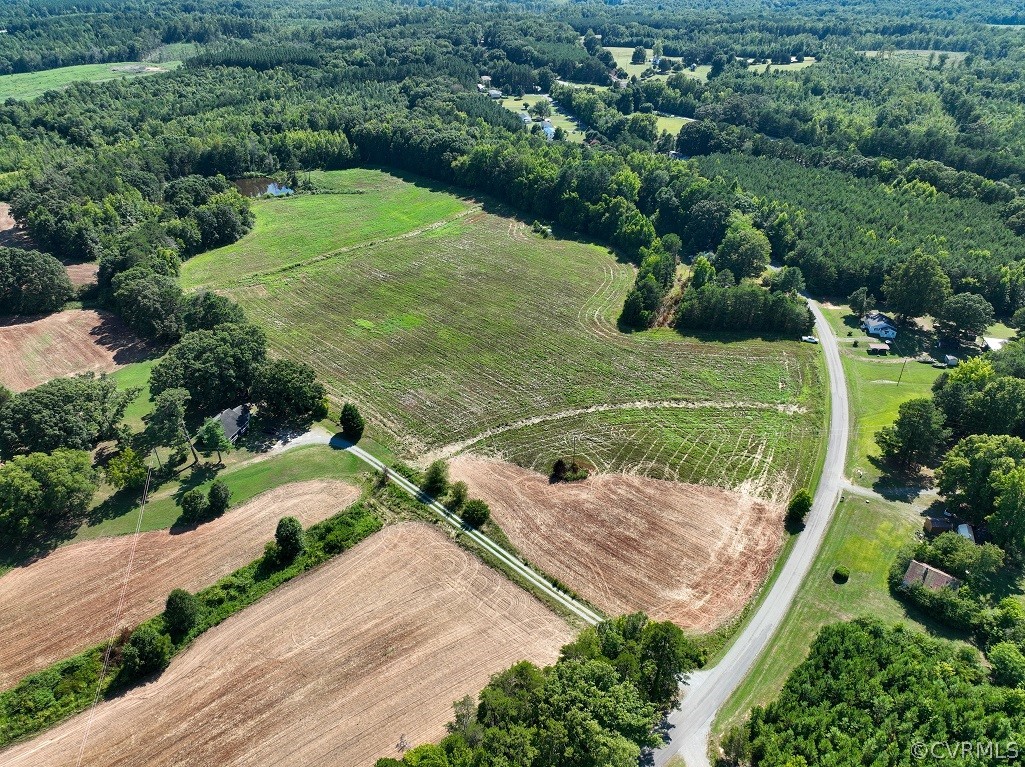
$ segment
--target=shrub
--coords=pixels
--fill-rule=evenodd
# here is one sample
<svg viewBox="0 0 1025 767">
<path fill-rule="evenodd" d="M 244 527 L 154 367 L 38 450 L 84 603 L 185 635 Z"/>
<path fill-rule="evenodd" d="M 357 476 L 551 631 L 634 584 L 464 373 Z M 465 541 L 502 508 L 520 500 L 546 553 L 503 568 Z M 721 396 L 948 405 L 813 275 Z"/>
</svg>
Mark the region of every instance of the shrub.
<svg viewBox="0 0 1025 767">
<path fill-rule="evenodd" d="M 159 633 L 151 625 L 143 624 L 133 632 L 122 653 L 123 665 L 123 673 L 130 679 L 136 679 L 152 673 L 161 671 L 168 665 L 171 654 L 172 644 L 170 638 L 165 634 Z"/>
<path fill-rule="evenodd" d="M 352 403 L 347 402 L 343 406 L 341 412 L 339 421 L 342 431 L 344 437 L 354 442 L 358 441 L 362 437 L 365 426 L 365 422 L 357 407 Z"/>
<path fill-rule="evenodd" d="M 564 477 L 565 481 L 578 481 L 586 479 L 589 477 L 589 471 L 580 465 L 575 460 L 570 464 L 569 468 Z"/>
<path fill-rule="evenodd" d="M 294 517 L 289 516 L 279 519 L 275 533 L 275 541 L 278 547 L 282 561 L 291 562 L 305 549 L 305 536 L 301 523 Z"/>
<path fill-rule="evenodd" d="M 788 506 L 786 517 L 786 524 L 793 527 L 800 526 L 804 524 L 806 517 L 812 506 L 813 498 L 810 492 L 806 489 L 802 488 L 795 493 Z"/>
<path fill-rule="evenodd" d="M 468 495 L 468 488 L 466 482 L 458 481 L 450 485 L 448 495 L 446 499 L 446 505 L 451 511 L 459 512 L 462 507 L 466 502 Z"/>
<path fill-rule="evenodd" d="M 564 459 L 558 458 L 553 464 L 550 475 L 551 482 L 559 482 L 564 480 L 568 469 L 567 465 Z"/>
<path fill-rule="evenodd" d="M 484 501 L 477 499 L 471 499 L 464 504 L 461 511 L 461 517 L 470 527 L 478 528 L 487 522 L 490 516 L 490 510 L 488 506 Z"/>
<path fill-rule="evenodd" d="M 833 581 L 838 584 L 844 584 L 849 580 L 850 574 L 849 568 L 845 566 L 839 566 L 835 568 L 833 575 Z"/>
<path fill-rule="evenodd" d="M 182 510 L 180 519 L 187 523 L 194 523 L 200 521 L 206 516 L 208 509 L 208 500 L 200 488 L 194 488 L 183 495 L 179 503 Z"/>
<path fill-rule="evenodd" d="M 173 638 L 179 639 L 185 636 L 195 626 L 199 613 L 200 605 L 196 596 L 183 589 L 175 589 L 170 592 L 165 605 L 164 618 L 165 625 Z"/>
<path fill-rule="evenodd" d="M 207 514 L 212 517 L 219 517 L 227 510 L 230 504 L 231 492 L 226 483 L 221 480 L 215 480 L 209 488 L 207 500 Z"/>
<path fill-rule="evenodd" d="M 444 461 L 438 460 L 430 464 L 425 473 L 422 488 L 426 493 L 434 497 L 439 497 L 445 492 L 448 486 L 448 467 Z"/>
</svg>

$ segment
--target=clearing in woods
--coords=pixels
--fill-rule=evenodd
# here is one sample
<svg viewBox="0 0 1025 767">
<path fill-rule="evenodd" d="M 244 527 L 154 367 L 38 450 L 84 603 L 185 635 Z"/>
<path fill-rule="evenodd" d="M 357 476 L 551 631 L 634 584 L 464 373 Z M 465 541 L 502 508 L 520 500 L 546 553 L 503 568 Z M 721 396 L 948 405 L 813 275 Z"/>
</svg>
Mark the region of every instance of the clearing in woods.
<svg viewBox="0 0 1025 767">
<path fill-rule="evenodd" d="M 198 638 L 157 680 L 98 706 L 81 763 L 120 767 L 168 767 L 181 764 L 234 765 L 302 764 L 308 767 L 371 767 L 380 756 L 400 757 L 396 747 L 402 737 L 411 746 L 443 738 L 453 701 L 479 692 L 493 674 L 524 658 L 545 666 L 555 661 L 560 647 L 574 637 L 571 628 L 530 595 L 457 546 L 434 527 L 416 522 L 390 526 L 319 568 L 292 581 Z M 7 767 L 74 765 L 91 714 L 85 713 L 32 740 L 5 751 L 0 758 Z"/>
<path fill-rule="evenodd" d="M 116 316 L 104 311 L 86 310 L 68 310 L 37 318 L 13 318 L 0 322 L 0 383 L 15 392 L 31 388 L 54 378 L 88 372 L 100 373 L 113 371 L 124 365 L 138 361 L 146 356 L 148 349 Z"/>
<path fill-rule="evenodd" d="M 179 66 L 180 61 L 169 61 L 158 65 L 138 62 L 129 62 L 79 65 L 34 72 L 19 73 L 0 76 L 0 102 L 10 98 L 22 100 L 31 100 L 48 91 L 66 88 L 77 82 L 97 82 L 162 73 Z"/>
<path fill-rule="evenodd" d="M 492 515 L 522 555 L 545 571 L 561 580 L 610 615 L 644 611 L 657 620 L 670 620 L 690 632 L 709 633 L 738 615 L 767 575 L 782 544 L 783 506 L 715 488 L 611 474 L 599 475 L 580 482 L 551 484 L 546 476 L 505 463 L 463 455 L 451 462 L 452 479 L 467 481 L 471 495 L 483 498 L 491 505 Z"/>
<path fill-rule="evenodd" d="M 736 488 L 757 482 L 771 499 L 813 471 L 823 418 L 820 363 L 815 347 L 798 343 L 711 337 L 687 337 L 665 330 L 624 335 L 615 323 L 635 271 L 604 248 L 571 240 L 540 237 L 518 220 L 487 212 L 443 191 L 431 191 L 375 170 L 315 174 L 315 182 L 365 194 L 329 194 L 256 202 L 256 230 L 235 245 L 190 259 L 183 267 L 183 281 L 190 287 L 205 285 L 234 297 L 266 329 L 274 352 L 315 365 L 335 400 L 354 399 L 380 434 L 407 455 L 457 452 L 460 446 L 490 435 L 479 449 L 547 470 L 552 460 L 579 447 L 599 468 Z M 382 243 L 380 229 L 407 214 L 394 200 L 420 199 L 419 218 Z M 330 221 L 337 234 L 307 235 L 317 221 Z"/>
<path fill-rule="evenodd" d="M 110 634 L 131 552 L 133 536 L 125 535 L 64 546 L 35 563 L 11 570 L 0 578 L 0 615 L 4 616 L 0 637 L 0 689 L 6 689 L 26 675 L 101 642 Z M 148 532 L 139 537 L 124 610 L 123 625 L 132 626 L 162 611 L 167 594 L 176 587 L 193 591 L 211 584 L 261 555 L 265 543 L 273 538 L 277 521 L 283 516 L 294 515 L 307 527 L 339 512 L 358 498 L 359 491 L 349 484 L 332 480 L 317 480 L 286 485 L 266 493 L 212 521 L 194 528 Z"/>
</svg>

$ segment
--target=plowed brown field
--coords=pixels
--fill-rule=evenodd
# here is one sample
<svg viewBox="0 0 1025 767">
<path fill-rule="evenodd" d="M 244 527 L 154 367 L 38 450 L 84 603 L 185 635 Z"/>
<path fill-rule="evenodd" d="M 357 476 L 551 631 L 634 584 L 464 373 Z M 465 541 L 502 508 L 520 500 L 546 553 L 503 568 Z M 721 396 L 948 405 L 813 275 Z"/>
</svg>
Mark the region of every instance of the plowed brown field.
<svg viewBox="0 0 1025 767">
<path fill-rule="evenodd" d="M 571 629 L 538 601 L 455 545 L 435 528 L 414 522 L 388 527 L 318 569 L 281 587 L 259 602 L 203 635 L 155 681 L 96 708 L 81 764 L 109 767 L 234 766 L 370 767 L 379 756 L 397 756 L 400 737 L 411 745 L 440 738 L 451 715 L 451 701 L 477 693 L 494 673 L 523 658 L 546 664 L 555 660 L 560 646 L 571 639 Z M 4 767 L 62 767 L 76 764 L 91 714 L 86 713 L 0 755 Z"/>
<path fill-rule="evenodd" d="M 452 478 L 467 481 L 472 495 L 488 501 L 494 518 L 525 557 L 612 615 L 642 610 L 657 620 L 671 620 L 689 632 L 708 632 L 737 615 L 765 579 L 782 545 L 782 508 L 718 488 L 612 474 L 595 476 L 582 482 L 550 484 L 546 476 L 503 462 L 464 455 L 451 461 Z"/>
<path fill-rule="evenodd" d="M 135 536 L 120 536 L 65 546 L 33 564 L 10 571 L 0 579 L 0 690 L 7 688 L 26 675 L 88 647 L 106 641 L 111 632 Z M 285 485 L 261 495 L 217 519 L 184 532 L 156 531 L 139 535 L 121 625 L 132 626 L 162 610 L 167 595 L 174 587 L 195 590 L 207 586 L 260 555 L 266 542 L 272 539 L 280 516 L 295 515 L 307 526 L 337 513 L 357 499 L 359 490 L 343 482 L 318 480 Z"/>
<path fill-rule="evenodd" d="M 68 310 L 32 320 L 19 320 L 0 323 L 0 383 L 14 391 L 23 391 L 54 378 L 85 372 L 110 372 L 121 366 L 141 359 L 146 353 L 146 346 L 112 314 L 90 310 Z"/>
</svg>

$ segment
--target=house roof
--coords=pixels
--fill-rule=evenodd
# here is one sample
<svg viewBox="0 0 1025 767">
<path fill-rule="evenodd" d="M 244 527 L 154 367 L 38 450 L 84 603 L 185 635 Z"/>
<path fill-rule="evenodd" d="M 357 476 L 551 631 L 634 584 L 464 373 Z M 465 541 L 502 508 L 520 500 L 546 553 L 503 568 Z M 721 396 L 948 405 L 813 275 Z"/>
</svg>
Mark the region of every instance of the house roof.
<svg viewBox="0 0 1025 767">
<path fill-rule="evenodd" d="M 248 406 L 242 405 L 235 408 L 226 409 L 220 413 L 217 417 L 221 424 L 226 436 L 231 440 L 238 436 L 249 424 L 250 416 L 250 411 Z"/>
<path fill-rule="evenodd" d="M 919 585 L 934 592 L 946 587 L 957 589 L 960 585 L 960 580 L 934 567 L 912 559 L 903 579 L 903 586 Z"/>
</svg>

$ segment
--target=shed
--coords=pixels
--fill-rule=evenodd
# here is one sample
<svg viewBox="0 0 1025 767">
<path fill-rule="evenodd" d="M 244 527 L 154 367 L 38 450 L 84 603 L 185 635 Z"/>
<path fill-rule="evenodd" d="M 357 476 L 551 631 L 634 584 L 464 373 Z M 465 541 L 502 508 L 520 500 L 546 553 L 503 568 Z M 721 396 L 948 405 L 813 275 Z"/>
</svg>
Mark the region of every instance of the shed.
<svg viewBox="0 0 1025 767">
<path fill-rule="evenodd" d="M 944 363 L 949 367 L 957 367 L 959 363 L 959 359 L 951 355 L 946 355 L 944 358 Z"/>
<path fill-rule="evenodd" d="M 975 539 L 974 531 L 971 525 L 963 523 L 957 526 L 957 531 L 960 536 L 974 543 L 976 542 Z"/>
<path fill-rule="evenodd" d="M 960 580 L 934 567 L 913 559 L 910 563 L 903 579 L 903 586 L 908 587 L 917 585 L 933 591 L 937 591 L 943 588 L 950 588 L 956 590 L 960 585 Z"/>
<path fill-rule="evenodd" d="M 874 343 L 869 344 L 868 351 L 869 354 L 886 356 L 890 350 L 886 344 Z"/>
<path fill-rule="evenodd" d="M 488 89 L 487 93 L 490 98 L 495 99 L 502 99 L 502 91 L 497 89 L 493 89 Z"/>
<path fill-rule="evenodd" d="M 226 409 L 220 413 L 217 417 L 229 441 L 235 443 L 239 437 L 243 436 L 248 430 L 251 418 L 251 411 L 249 405 L 242 405 L 235 408 Z"/>
<path fill-rule="evenodd" d="M 949 519 L 941 517 L 930 517 L 925 520 L 923 527 L 926 532 L 936 534 L 955 530 L 955 524 Z"/>
</svg>

